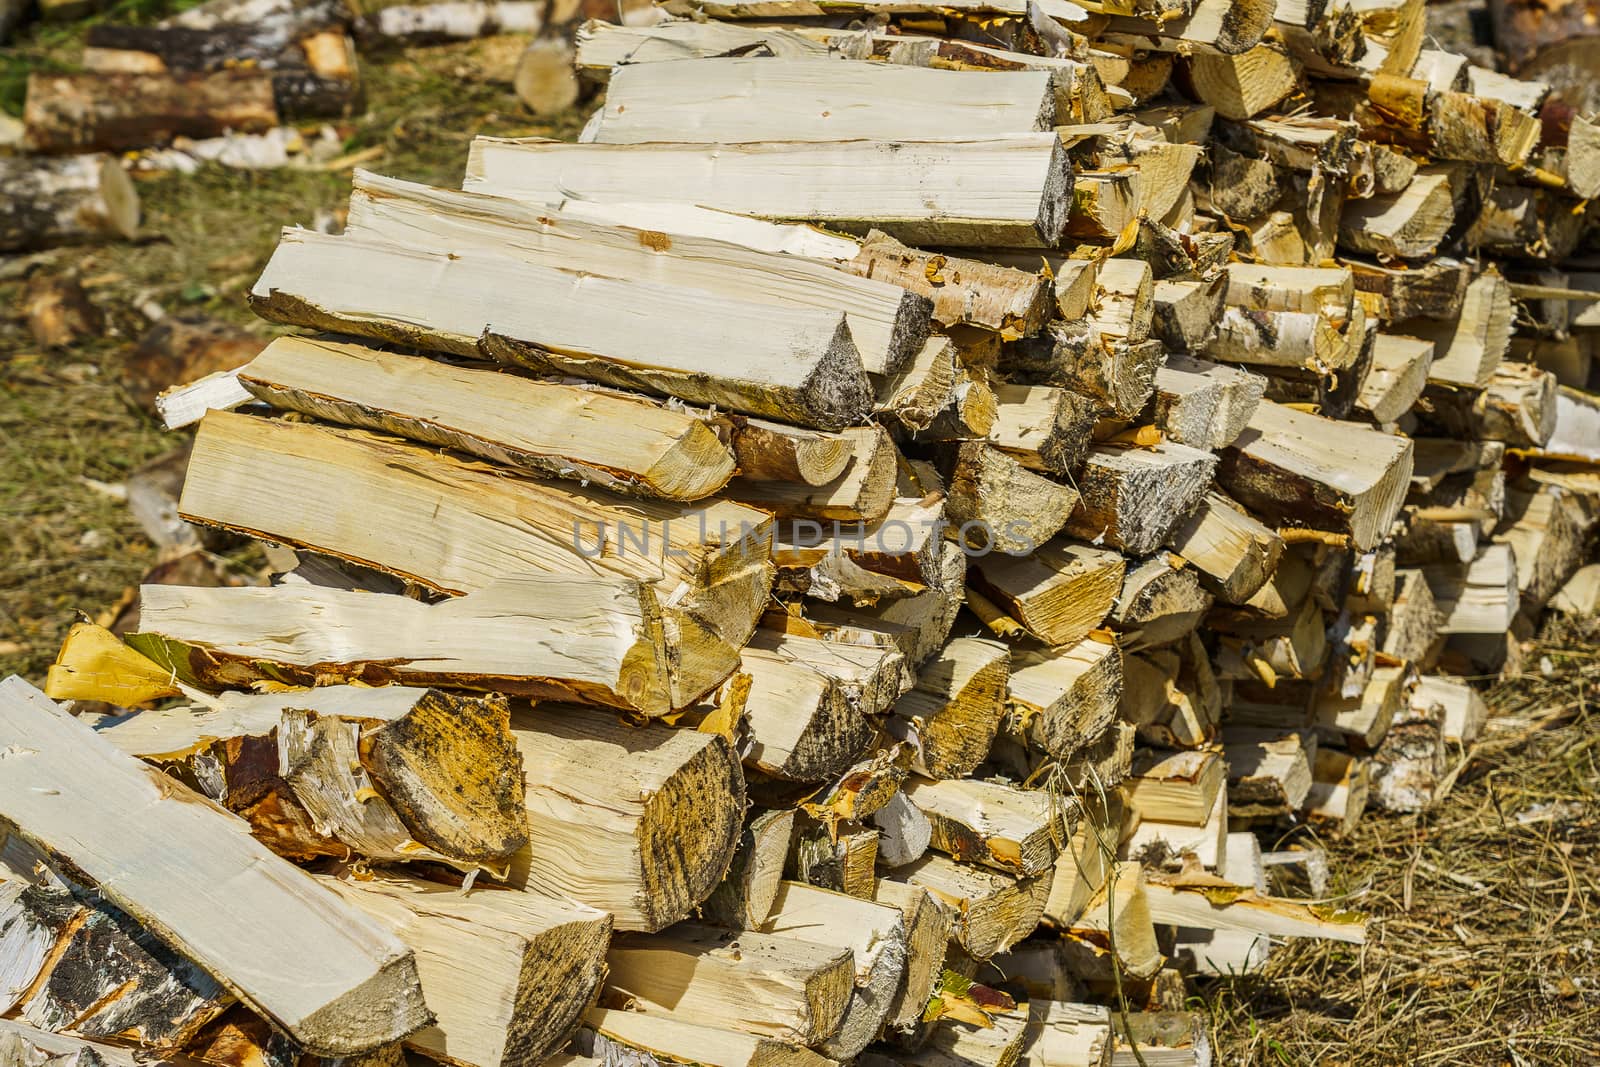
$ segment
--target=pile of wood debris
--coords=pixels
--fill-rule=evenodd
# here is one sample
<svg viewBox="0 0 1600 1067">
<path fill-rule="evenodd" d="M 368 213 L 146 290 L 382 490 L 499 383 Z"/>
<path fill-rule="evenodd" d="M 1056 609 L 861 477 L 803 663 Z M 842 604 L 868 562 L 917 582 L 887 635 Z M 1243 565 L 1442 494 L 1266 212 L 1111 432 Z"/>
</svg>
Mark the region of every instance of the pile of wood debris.
<svg viewBox="0 0 1600 1067">
<path fill-rule="evenodd" d="M 1464 676 L 1516 668 L 1521 640 L 1558 592 L 1562 610 L 1595 609 L 1595 571 L 1578 572 L 1600 521 L 1600 400 L 1589 394 L 1598 284 L 1566 260 L 1591 237 L 1596 127 L 1547 90 L 1422 48 L 1423 8 L 1279 6 L 1248 1 L 916 7 L 860 28 L 866 8 L 777 0 L 583 29 L 578 63 L 610 84 L 582 142 L 476 140 L 460 192 L 357 172 L 344 234 L 288 230 L 250 296 L 264 318 L 327 333 L 280 337 L 245 366 L 171 391 L 158 402 L 170 427 L 199 424 L 178 511 L 190 522 L 294 548 L 298 563 L 265 587 L 144 586 L 127 640 L 85 623 L 71 633 L 42 695 L 17 678 L 0 685 L 1 1037 L 28 1065 L 86 1056 L 121 1065 L 148 1054 L 233 1067 L 317 1057 L 393 1062 L 404 1050 L 465 1067 L 588 1063 L 1033 1065 L 1209 1062 L 1201 1021 L 1182 1011 L 1186 976 L 1250 971 L 1283 938 L 1365 939 L 1358 901 L 1330 898 L 1320 851 L 1263 849 L 1303 823 L 1337 836 L 1369 810 L 1420 811 L 1444 794 L 1486 711 Z"/>
</svg>

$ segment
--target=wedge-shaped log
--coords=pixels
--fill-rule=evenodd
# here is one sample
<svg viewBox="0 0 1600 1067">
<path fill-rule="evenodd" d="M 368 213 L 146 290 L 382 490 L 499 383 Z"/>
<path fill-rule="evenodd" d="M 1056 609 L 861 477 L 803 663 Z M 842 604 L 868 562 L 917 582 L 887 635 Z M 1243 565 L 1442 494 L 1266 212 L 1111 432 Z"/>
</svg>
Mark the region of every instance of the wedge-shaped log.
<svg viewBox="0 0 1600 1067">
<path fill-rule="evenodd" d="M 906 782 L 904 793 L 928 818 L 933 829 L 932 846 L 958 860 L 980 864 L 1020 876 L 1033 876 L 1048 870 L 1056 859 L 1060 843 L 1069 831 L 1070 802 L 1059 803 L 1045 791 L 1028 790 L 1005 784 L 968 779 L 935 782 L 915 776 Z"/>
<path fill-rule="evenodd" d="M 967 580 L 979 593 L 1009 614 L 1029 632 L 1054 648 L 1077 643 L 1105 619 L 1120 592 L 1126 562 L 1119 553 L 1058 539 L 1043 546 L 1031 557 L 1015 557 L 992 555 L 971 560 Z"/>
<path fill-rule="evenodd" d="M 1155 373 L 1155 418 L 1168 440 L 1200 449 L 1221 449 L 1232 443 L 1244 429 L 1261 400 L 1267 381 L 1260 375 L 1240 369 L 1174 354 Z"/>
<path fill-rule="evenodd" d="M 904 655 L 894 648 L 873 648 L 760 629 L 742 653 L 740 671 L 752 678 L 746 709 L 752 745 L 745 759 L 751 767 L 776 778 L 813 782 L 835 777 L 848 768 L 870 744 L 875 728 L 869 717 L 885 710 L 899 694 Z"/>
<path fill-rule="evenodd" d="M 564 1047 L 600 985 L 612 920 L 605 912 L 578 903 L 515 890 L 481 888 L 468 894 L 450 886 L 385 873 L 364 879 L 326 877 L 319 879 L 350 905 L 387 928 L 415 953 L 423 994 L 437 1018 L 434 1024 L 404 1038 L 406 1046 L 429 1058 L 470 1067 L 532 1067 Z"/>
<path fill-rule="evenodd" d="M 1065 114 L 1058 120 L 1055 80 L 1049 73 L 1030 71 L 976 73 L 875 63 L 840 64 L 832 58 L 796 58 L 776 63 L 758 57 L 697 59 L 688 62 L 629 64 L 615 70 L 608 84 L 605 106 L 587 129 L 585 139 L 610 144 L 661 142 L 841 141 L 859 139 L 955 140 L 1045 130 L 1070 119 Z"/>
<path fill-rule="evenodd" d="M 866 371 L 887 375 L 905 365 L 929 334 L 931 304 L 926 295 L 914 295 L 889 279 L 876 281 L 839 271 L 829 264 L 752 249 L 729 241 L 627 225 L 604 225 L 552 206 L 416 184 L 357 171 L 345 231 L 406 246 L 458 253 L 471 251 L 514 258 L 526 264 L 703 290 L 734 301 L 843 312 Z"/>
<path fill-rule="evenodd" d="M 1519 607 L 1518 584 L 1519 563 L 1511 544 L 1496 543 L 1484 546 L 1470 562 L 1432 564 L 1422 568 L 1439 614 L 1438 634 L 1499 634 L 1509 629 Z"/>
<path fill-rule="evenodd" d="M 1041 334 L 1012 344 L 1002 356 L 1001 367 L 1007 373 L 1023 379 L 1064 387 L 1079 398 L 1078 406 L 1087 409 L 1085 417 L 1099 416 L 1130 420 L 1138 416 L 1153 392 L 1156 372 L 1164 358 L 1162 343 L 1150 341 L 1134 343 L 1107 337 L 1093 323 L 1085 320 L 1051 323 Z"/>
<path fill-rule="evenodd" d="M 418 688 L 333 686 L 296 693 L 253 694 L 221 693 L 207 706 L 156 708 L 115 722 L 99 731 L 119 750 L 178 774 L 212 799 L 249 820 L 257 837 L 277 852 L 293 857 L 358 855 L 381 862 L 431 859 L 463 867 L 501 868 L 527 842 L 522 763 L 509 731 L 509 709 L 500 696 L 475 698 Z"/>
<path fill-rule="evenodd" d="M 900 908 L 787 880 L 780 885 L 772 913 L 761 931 L 812 943 L 824 948 L 846 947 L 854 957 L 854 990 L 837 1032 L 816 1047 L 820 1053 L 840 1061 L 851 1060 L 882 1032 L 895 997 L 904 982 L 907 960 L 907 930 Z"/>
<path fill-rule="evenodd" d="M 1153 976 L 1165 962 L 1157 941 L 1152 914 L 1147 900 L 1144 870 L 1139 863 L 1115 862 L 1108 867 L 1104 883 L 1088 903 L 1073 927 L 1073 933 L 1109 954 L 1108 964 L 1119 967 L 1134 978 L 1147 979 Z"/>
<path fill-rule="evenodd" d="M 1417 338 L 1380 333 L 1375 340 L 1371 366 L 1361 388 L 1357 401 L 1358 407 L 1368 412 L 1378 424 L 1394 423 L 1413 407 L 1426 388 L 1429 369 L 1434 357 L 1434 343 Z"/>
<path fill-rule="evenodd" d="M 857 140 L 821 143 L 757 142 L 735 145 L 676 144 L 584 145 L 478 138 L 471 145 L 465 189 L 550 203 L 567 196 L 604 201 L 664 201 L 699 205 L 766 218 L 808 220 L 854 233 L 880 229 L 912 245 L 1055 247 L 1064 234 L 1072 196 L 1071 168 L 1061 140 L 1053 133 L 935 142 Z"/>
<path fill-rule="evenodd" d="M 105 899 L 159 934 L 167 945 L 189 958 L 255 1010 L 278 1023 L 306 1048 L 324 1055 L 348 1055 L 396 1040 L 432 1021 L 422 998 L 414 954 L 386 930 L 343 904 L 313 879 L 247 836 L 243 826 L 152 768 L 121 752 L 19 678 L 0 681 L 0 737 L 15 763 L 0 780 L 0 818 L 29 844 L 90 880 Z M 61 788 L 64 783 L 94 781 L 93 791 Z"/>
<path fill-rule="evenodd" d="M 1242 604 L 1254 596 L 1274 573 L 1284 548 L 1283 539 L 1219 493 L 1209 492 L 1189 518 L 1168 537 L 1167 545 L 1207 576 L 1206 586 L 1226 603 Z"/>
<path fill-rule="evenodd" d="M 983 960 L 1010 947 L 1033 931 L 1041 917 L 1050 882 L 1049 876 L 1018 878 L 949 859 L 932 852 L 917 863 L 895 874 L 895 880 L 923 888 L 956 913 L 955 940 L 969 955 Z"/>
<path fill-rule="evenodd" d="M 1381 542 L 1403 503 L 1412 468 L 1411 440 L 1305 413 L 1270 402 L 1262 403 L 1239 439 L 1223 453 L 1217 478 L 1229 493 L 1260 516 L 1276 522 L 1326 526 L 1349 534 L 1355 547 L 1366 551 Z"/>
<path fill-rule="evenodd" d="M 766 809 L 756 808 L 745 821 L 727 874 L 703 904 L 701 914 L 709 921 L 739 928 L 758 929 L 769 916 L 789 853 L 798 809 L 788 808 Z"/>
<path fill-rule="evenodd" d="M 1055 536 L 1066 524 L 1079 499 L 1076 489 L 1027 468 L 1014 456 L 984 441 L 965 441 L 949 448 L 940 461 L 946 476 L 946 514 L 962 542 L 973 549 L 1025 555 Z"/>
<path fill-rule="evenodd" d="M 478 594 L 432 605 L 402 597 L 311 586 L 208 588 L 155 585 L 142 588 L 140 630 L 129 643 L 188 683 L 215 689 L 267 679 L 301 685 L 347 681 L 375 684 L 442 685 L 542 697 L 577 697 L 658 715 L 671 709 L 670 686 L 661 645 L 661 623 L 652 592 L 631 580 L 549 577 L 511 578 Z"/>
<path fill-rule="evenodd" d="M 842 312 L 733 300 L 697 289 L 572 272 L 482 252 L 433 251 L 355 235 L 331 237 L 304 230 L 287 230 L 252 291 L 249 299 L 256 312 L 271 320 L 463 355 L 481 354 L 534 369 L 825 428 L 840 428 L 861 420 L 870 408 L 872 395 Z M 525 297 L 508 305 L 493 295 L 512 287 Z M 735 369 L 718 354 L 733 350 L 743 353 Z"/>
<path fill-rule="evenodd" d="M 1224 731 L 1224 751 L 1228 766 L 1228 801 L 1230 818 L 1275 817 L 1294 814 L 1303 806 L 1313 781 L 1313 768 L 1317 746 L 1314 732 L 1231 726 Z"/>
<path fill-rule="evenodd" d="M 1365 942 L 1365 917 L 1359 914 L 1320 907 L 1296 900 L 1261 896 L 1251 891 L 1243 893 L 1227 892 L 1228 884 L 1178 886 L 1153 879 L 1146 882 L 1145 894 L 1150 914 L 1158 922 L 1203 929 L 1236 930 L 1266 937 L 1316 937 L 1357 944 Z M 1210 889 L 1224 890 L 1223 894 L 1214 894 Z"/>
<path fill-rule="evenodd" d="M 1217 458 L 1210 452 L 1175 443 L 1163 443 L 1151 448 L 1098 445 L 1092 448 L 1082 469 L 1074 478 L 1080 494 L 1080 503 L 1065 527 L 1068 534 L 1082 539 L 1116 547 L 1133 556 L 1144 556 L 1156 551 L 1199 504 L 1217 466 Z"/>
<path fill-rule="evenodd" d="M 465 368 L 361 346 L 304 337 L 279 337 L 236 376 L 249 394 L 276 407 L 359 428 L 391 433 L 427 444 L 450 448 L 542 476 L 580 480 L 622 492 L 684 500 L 707 497 L 722 487 L 734 471 L 734 456 L 703 421 L 683 412 L 594 390 L 531 380 L 514 374 Z"/>
<path fill-rule="evenodd" d="M 1007 340 L 1036 333 L 1051 316 L 1052 288 L 1044 274 L 908 247 L 885 233 L 870 232 L 857 255 L 840 266 L 848 272 L 897 285 L 933 300 L 933 319 L 942 326 L 971 325 L 1001 334 Z"/>
<path fill-rule="evenodd" d="M 627 672 L 606 675 L 622 688 L 594 690 L 629 695 L 629 704 L 642 710 L 686 706 L 730 674 L 765 602 L 772 576 L 766 513 L 718 500 L 698 510 L 614 496 L 603 491 L 511 477 L 452 457 L 362 432 L 212 413 L 201 424 L 179 508 L 184 517 L 374 566 L 442 592 L 461 593 L 482 589 L 506 574 L 585 578 L 597 572 L 629 580 L 582 595 L 582 580 L 570 583 L 592 634 L 607 634 Z M 293 484 L 299 501 L 295 509 L 280 508 L 253 487 L 267 484 Z M 652 636 L 654 612 L 639 595 L 651 585 L 673 601 L 659 612 L 664 642 Z M 610 600 L 632 596 L 640 605 L 612 616 L 600 591 L 610 588 Z M 656 678 L 663 654 L 669 658 L 669 699 L 663 703 Z M 352 500 L 367 504 L 359 531 L 347 520 Z"/>
<path fill-rule="evenodd" d="M 1111 1012 L 1103 1006 L 1043 999 L 1028 1001 L 1029 1014 L 1023 1044 L 1017 1064 L 1021 1067 L 1104 1067 L 1110 1063 L 1114 1044 Z"/>
<path fill-rule="evenodd" d="M 617 1009 L 591 1008 L 583 1015 L 583 1030 L 573 1045 L 598 1064 L 702 1064 L 708 1067 L 827 1067 L 832 1061 L 799 1045 L 772 1038 L 708 1026 L 675 1013 L 626 1011 Z"/>
<path fill-rule="evenodd" d="M 766 481 L 795 481 L 814 486 L 826 485 L 838 478 L 855 455 L 854 439 L 843 434 L 811 430 L 759 419 L 748 419 L 734 426 L 732 437 L 732 446 L 740 475 L 747 480 Z"/>
<path fill-rule="evenodd" d="M 1065 474 L 1075 470 L 1084 457 L 1092 424 L 1091 414 L 1080 398 L 1067 389 L 1048 386 L 1002 385 L 995 389 L 997 404 L 996 417 L 989 438 L 990 444 L 1013 456 L 1024 466 L 1035 470 Z"/>
<path fill-rule="evenodd" d="M 126 1041 L 148 1050 L 186 1046 L 201 1030 L 235 1003 L 232 994 L 192 962 L 171 950 L 140 924 L 105 901 L 76 895 L 52 873 L 45 873 L 38 883 L 20 877 L 0 885 L 0 938 L 6 946 L 5 991 L 0 996 L 0 1008 L 20 1019 L 51 1031 L 66 1031 L 78 1038 Z"/>
<path fill-rule="evenodd" d="M 1399 193 L 1347 201 L 1339 222 L 1339 243 L 1343 247 L 1388 258 L 1424 258 L 1433 254 L 1448 232 L 1455 219 L 1452 193 L 1448 177 L 1441 174 L 1423 174 L 1416 177 Z"/>
<path fill-rule="evenodd" d="M 1508 349 L 1514 324 L 1514 317 L 1509 284 L 1497 274 L 1486 273 L 1468 283 L 1457 314 L 1447 312 L 1437 317 L 1446 321 L 1422 320 L 1407 323 L 1399 331 L 1434 343 L 1434 358 L 1428 370 L 1429 383 L 1462 388 L 1484 388 Z"/>
<path fill-rule="evenodd" d="M 1089 638 L 1072 645 L 1040 651 L 1032 650 L 1016 653 L 1008 688 L 1010 715 L 1006 732 L 1020 741 L 1057 759 L 1071 758 L 1101 736 L 1114 718 L 1123 686 L 1122 656 L 1115 643 Z"/>
<path fill-rule="evenodd" d="M 899 908 L 906 932 L 906 965 L 904 979 L 896 992 L 886 1020 L 886 1030 L 892 1033 L 908 1033 L 918 1028 L 924 1010 L 942 972 L 955 919 L 953 911 L 926 889 L 884 878 L 877 881 L 873 896 L 875 902 Z"/>
<path fill-rule="evenodd" d="M 1121 647 L 1126 651 L 1135 651 L 1168 644 L 1192 633 L 1213 602 L 1213 596 L 1201 587 L 1199 572 L 1171 553 L 1159 552 L 1126 572 L 1121 594 L 1108 619 L 1108 625 L 1119 632 Z"/>
<path fill-rule="evenodd" d="M 895 704 L 886 725 L 891 735 L 914 746 L 913 765 L 918 772 L 933 778 L 962 778 L 972 773 L 987 755 L 1004 713 L 1009 653 L 1003 644 L 978 638 L 958 638 L 949 642 L 934 659 L 919 669 L 915 686 Z"/>
<path fill-rule="evenodd" d="M 744 780 L 736 753 L 721 735 L 697 731 L 631 727 L 602 711 L 559 705 L 545 705 L 513 715 L 512 730 L 526 767 L 529 845 L 514 861 L 510 882 L 537 892 L 578 900 L 614 914 L 617 929 L 655 931 L 686 917 L 712 893 L 727 871 L 742 829 Z"/>
<path fill-rule="evenodd" d="M 729 1029 L 804 1045 L 817 1045 L 836 1033 L 854 994 L 856 974 L 852 951 L 848 947 L 826 946 L 792 937 L 745 931 L 725 931 L 686 922 L 665 933 L 617 936 L 608 955 L 608 987 L 635 998 L 640 1010 L 674 1012 L 693 1019 L 713 1019 Z"/>
<path fill-rule="evenodd" d="M 1132 776 L 1122 788 L 1129 808 L 1142 816 L 1163 822 L 1200 826 L 1207 824 L 1217 796 L 1224 787 L 1227 779 L 1227 766 L 1220 753 L 1213 751 L 1193 751 L 1173 753 L 1146 751 L 1136 757 Z"/>
</svg>

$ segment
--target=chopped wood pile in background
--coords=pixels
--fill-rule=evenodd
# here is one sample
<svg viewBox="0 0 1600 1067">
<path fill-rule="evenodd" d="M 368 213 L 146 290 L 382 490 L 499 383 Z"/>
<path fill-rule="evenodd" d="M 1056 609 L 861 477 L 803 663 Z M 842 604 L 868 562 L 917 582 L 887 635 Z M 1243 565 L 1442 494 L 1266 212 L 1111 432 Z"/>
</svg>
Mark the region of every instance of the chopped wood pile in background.
<svg viewBox="0 0 1600 1067">
<path fill-rule="evenodd" d="M 151 473 L 129 499 L 178 540 L 245 535 L 278 545 L 272 585 L 151 581 L 115 628 L 74 627 L 42 693 L 15 677 L 0 685 L 0 1046 L 20 1064 L 164 1057 L 233 1067 L 337 1059 L 393 1065 L 407 1052 L 465 1067 L 589 1064 L 1208 1064 L 1203 1022 L 1184 1008 L 1188 977 L 1252 972 L 1286 938 L 1364 942 L 1365 916 L 1328 890 L 1322 851 L 1274 847 L 1289 826 L 1345 835 L 1369 812 L 1419 812 L 1447 795 L 1487 711 L 1470 680 L 1514 669 L 1541 614 L 1600 608 L 1600 399 L 1590 391 L 1600 312 L 1591 196 L 1600 191 L 1600 99 L 1572 24 L 1522 7 L 1494 11 L 1509 71 L 1428 47 L 1435 9 L 1235 1 L 874 5 L 673 1 L 610 22 L 540 16 L 535 50 L 578 99 L 574 68 L 607 92 L 578 142 L 477 138 L 459 191 L 357 171 L 342 234 L 290 228 L 248 296 L 265 320 L 306 329 L 155 399 L 168 427 L 199 426 L 187 467 Z M 349 108 L 359 92 L 318 57 L 353 54 L 337 12 L 223 0 L 161 27 L 91 34 L 92 72 L 30 85 L 26 144 L 6 181 L 30 192 L 0 222 L 12 249 L 74 236 L 78 222 L 132 232 L 122 166 L 104 151 L 273 125 L 299 107 Z M 363 20 L 356 33 L 460 35 L 531 5 L 479 3 Z M 89 314 L 66 295 L 39 294 L 39 330 Z M 149 356 L 215 339 L 167 336 Z"/>
</svg>

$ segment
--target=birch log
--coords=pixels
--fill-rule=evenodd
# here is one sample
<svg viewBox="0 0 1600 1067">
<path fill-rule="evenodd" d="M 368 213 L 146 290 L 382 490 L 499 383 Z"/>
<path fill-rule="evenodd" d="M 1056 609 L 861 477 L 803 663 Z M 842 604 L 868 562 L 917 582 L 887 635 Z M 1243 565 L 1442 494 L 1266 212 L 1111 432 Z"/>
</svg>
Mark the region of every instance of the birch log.
<svg viewBox="0 0 1600 1067">
<path fill-rule="evenodd" d="M 140 219 L 139 196 L 119 163 L 108 155 L 70 155 L 59 159 L 0 159 L 0 247 L 0 251 L 24 251 L 103 237 L 133 238 Z"/>
</svg>

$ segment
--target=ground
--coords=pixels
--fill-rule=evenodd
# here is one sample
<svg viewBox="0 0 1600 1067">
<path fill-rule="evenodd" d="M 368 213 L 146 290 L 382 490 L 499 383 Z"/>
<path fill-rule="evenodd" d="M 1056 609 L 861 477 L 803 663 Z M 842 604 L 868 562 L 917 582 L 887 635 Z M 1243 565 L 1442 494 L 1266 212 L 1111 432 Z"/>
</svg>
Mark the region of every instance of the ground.
<svg viewBox="0 0 1600 1067">
<path fill-rule="evenodd" d="M 1196 985 L 1190 1007 L 1208 1014 L 1220 1064 L 1501 1064 L 1600 1064 L 1600 769 L 1599 662 L 1594 629 L 1577 626 L 1547 634 L 1525 677 L 1492 689 L 1495 725 L 1468 758 L 1446 802 L 1420 817 L 1368 816 L 1350 840 L 1327 840 L 1335 893 L 1374 916 L 1367 946 L 1298 942 L 1277 950 L 1263 975 Z M 78 271 L 111 323 L 103 340 L 64 352 L 39 351 L 18 317 L 18 270 L 0 264 L 0 430 L 0 670 L 40 682 L 66 628 L 81 615 L 94 616 L 124 595 L 155 560 L 155 551 L 119 501 L 102 489 L 178 443 L 133 403 L 118 380 L 122 352 L 149 324 L 133 307 L 153 298 L 171 313 L 202 311 L 267 331 L 245 308 L 242 295 L 270 252 L 280 225 L 313 223 L 342 209 L 349 170 L 246 173 L 210 169 L 141 183 L 147 237 L 136 243 L 67 250 L 46 258 L 36 269 Z M 363 165 L 398 177 L 458 186 L 468 143 L 475 134 L 570 137 L 581 115 L 540 123 L 523 112 L 508 86 L 482 80 L 484 53 L 476 44 L 364 57 L 370 110 L 341 128 L 347 153 L 383 149 Z M 0 55 L 0 107 L 18 112 L 27 69 L 72 66 L 82 31 L 76 28 L 45 30 Z M 169 9 L 156 2 L 123 3 L 107 17 L 148 20 Z M 292 496 L 292 486 L 262 486 L 260 490 Z"/>
</svg>

